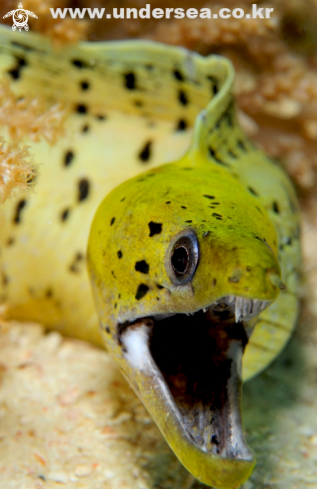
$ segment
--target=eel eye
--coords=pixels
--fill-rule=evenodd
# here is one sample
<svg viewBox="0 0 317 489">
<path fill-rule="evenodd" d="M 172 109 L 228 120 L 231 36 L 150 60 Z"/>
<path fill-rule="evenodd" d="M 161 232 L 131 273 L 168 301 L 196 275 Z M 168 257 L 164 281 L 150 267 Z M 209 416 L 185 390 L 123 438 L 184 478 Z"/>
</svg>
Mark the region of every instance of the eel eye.
<svg viewBox="0 0 317 489">
<path fill-rule="evenodd" d="M 188 266 L 189 258 L 187 249 L 183 246 L 178 246 L 174 251 L 172 255 L 171 260 L 172 267 L 176 275 L 182 275 L 185 273 Z"/>
<path fill-rule="evenodd" d="M 172 246 L 169 259 L 169 272 L 170 277 L 175 284 L 184 284 L 190 281 L 193 277 L 197 267 L 199 254 L 197 238 L 193 231 L 188 232 L 183 236 L 177 239 Z"/>
</svg>

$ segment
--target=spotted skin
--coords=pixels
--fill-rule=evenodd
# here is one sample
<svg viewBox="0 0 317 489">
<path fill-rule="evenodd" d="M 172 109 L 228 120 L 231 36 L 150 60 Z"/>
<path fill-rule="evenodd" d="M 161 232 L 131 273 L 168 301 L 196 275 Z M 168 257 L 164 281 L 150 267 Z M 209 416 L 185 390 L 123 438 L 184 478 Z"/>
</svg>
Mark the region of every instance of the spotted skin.
<svg viewBox="0 0 317 489">
<path fill-rule="evenodd" d="M 7 304 L 9 317 L 37 320 L 66 334 L 107 346 L 136 390 L 140 392 L 141 379 L 132 376 L 118 334 L 117 325 L 140 317 L 167 312 L 193 312 L 228 294 L 275 301 L 262 313 L 244 353 L 243 378 L 248 379 L 266 367 L 285 345 L 294 327 L 298 311 L 298 277 L 300 262 L 298 205 L 293 188 L 288 178 L 276 163 L 267 158 L 248 141 L 237 122 L 232 95 L 233 72 L 229 61 L 217 56 L 204 58 L 179 48 L 138 41 L 79 45 L 54 52 L 47 39 L 30 33 L 17 43 L 15 33 L 0 27 L 0 71 L 18 96 L 42 96 L 50 102 L 68 102 L 71 107 L 64 136 L 52 147 L 43 139 L 36 144 L 25 137 L 22 142 L 28 144 L 39 166 L 35 192 L 12 199 L 3 205 L 0 212 L 0 300 Z M 152 394 L 145 403 L 169 443 L 186 467 L 206 483 L 225 488 L 235 487 L 249 476 L 253 464 L 208 458 L 206 454 L 198 454 L 163 421 Z M 186 231 L 196 233 L 201 256 L 192 280 L 181 286 L 172 282 L 166 264 L 173 242 Z M 86 250 L 92 221 L 88 250 L 88 264 L 99 321 L 96 311 L 86 269 Z M 281 292 L 270 278 L 280 276 L 286 287 Z M 0 133 L 8 139 L 7 129 L 2 125 Z M 214 475 L 210 476 L 210 463 L 214 468 Z"/>
</svg>

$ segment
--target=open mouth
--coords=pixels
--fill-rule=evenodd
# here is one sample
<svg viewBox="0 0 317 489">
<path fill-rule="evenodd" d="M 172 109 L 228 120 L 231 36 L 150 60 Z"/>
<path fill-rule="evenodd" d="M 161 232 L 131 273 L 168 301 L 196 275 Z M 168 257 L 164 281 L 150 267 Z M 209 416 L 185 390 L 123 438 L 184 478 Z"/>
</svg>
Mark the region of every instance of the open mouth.
<svg viewBox="0 0 317 489">
<path fill-rule="evenodd" d="M 242 358 L 245 347 L 251 334 L 257 315 L 272 302 L 246 299 L 235 296 L 226 296 L 208 307 L 190 314 L 159 315 L 138 319 L 132 323 L 126 323 L 119 328 L 119 337 L 123 347 L 124 354 L 129 363 L 148 377 L 155 378 L 157 387 L 169 407 L 177 418 L 185 435 L 191 443 L 201 450 L 224 458 L 250 460 L 253 455 L 244 440 L 240 407 Z"/>
</svg>

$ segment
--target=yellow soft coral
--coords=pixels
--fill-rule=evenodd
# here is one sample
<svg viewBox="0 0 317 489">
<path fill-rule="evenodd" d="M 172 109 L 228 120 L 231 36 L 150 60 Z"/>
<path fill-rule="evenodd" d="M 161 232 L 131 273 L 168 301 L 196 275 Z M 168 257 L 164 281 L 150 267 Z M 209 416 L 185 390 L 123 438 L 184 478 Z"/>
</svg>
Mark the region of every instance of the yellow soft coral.
<svg viewBox="0 0 317 489">
<path fill-rule="evenodd" d="M 35 174 L 35 169 L 33 165 L 33 159 L 29 152 L 28 147 L 24 146 L 20 147 L 18 143 L 8 143 L 0 136 L 0 203 L 3 203 L 8 197 L 12 196 L 16 189 L 27 190 L 31 187 Z"/>
</svg>

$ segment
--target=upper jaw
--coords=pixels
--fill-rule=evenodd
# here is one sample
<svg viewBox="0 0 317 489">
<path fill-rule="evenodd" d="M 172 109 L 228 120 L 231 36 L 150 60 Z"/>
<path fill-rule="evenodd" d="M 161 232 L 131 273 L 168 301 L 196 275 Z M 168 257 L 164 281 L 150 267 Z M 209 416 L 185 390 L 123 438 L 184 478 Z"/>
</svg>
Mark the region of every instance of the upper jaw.
<svg viewBox="0 0 317 489">
<path fill-rule="evenodd" d="M 227 295 L 210 306 L 188 316 L 181 314 L 141 318 L 122 328 L 119 334 L 123 349 L 125 374 L 130 381 L 170 445 L 187 469 L 206 484 L 221 488 L 232 488 L 239 485 L 248 478 L 255 462 L 253 454 L 244 440 L 240 405 L 241 391 L 241 371 L 242 355 L 252 329 L 250 322 L 270 303 Z"/>
</svg>

